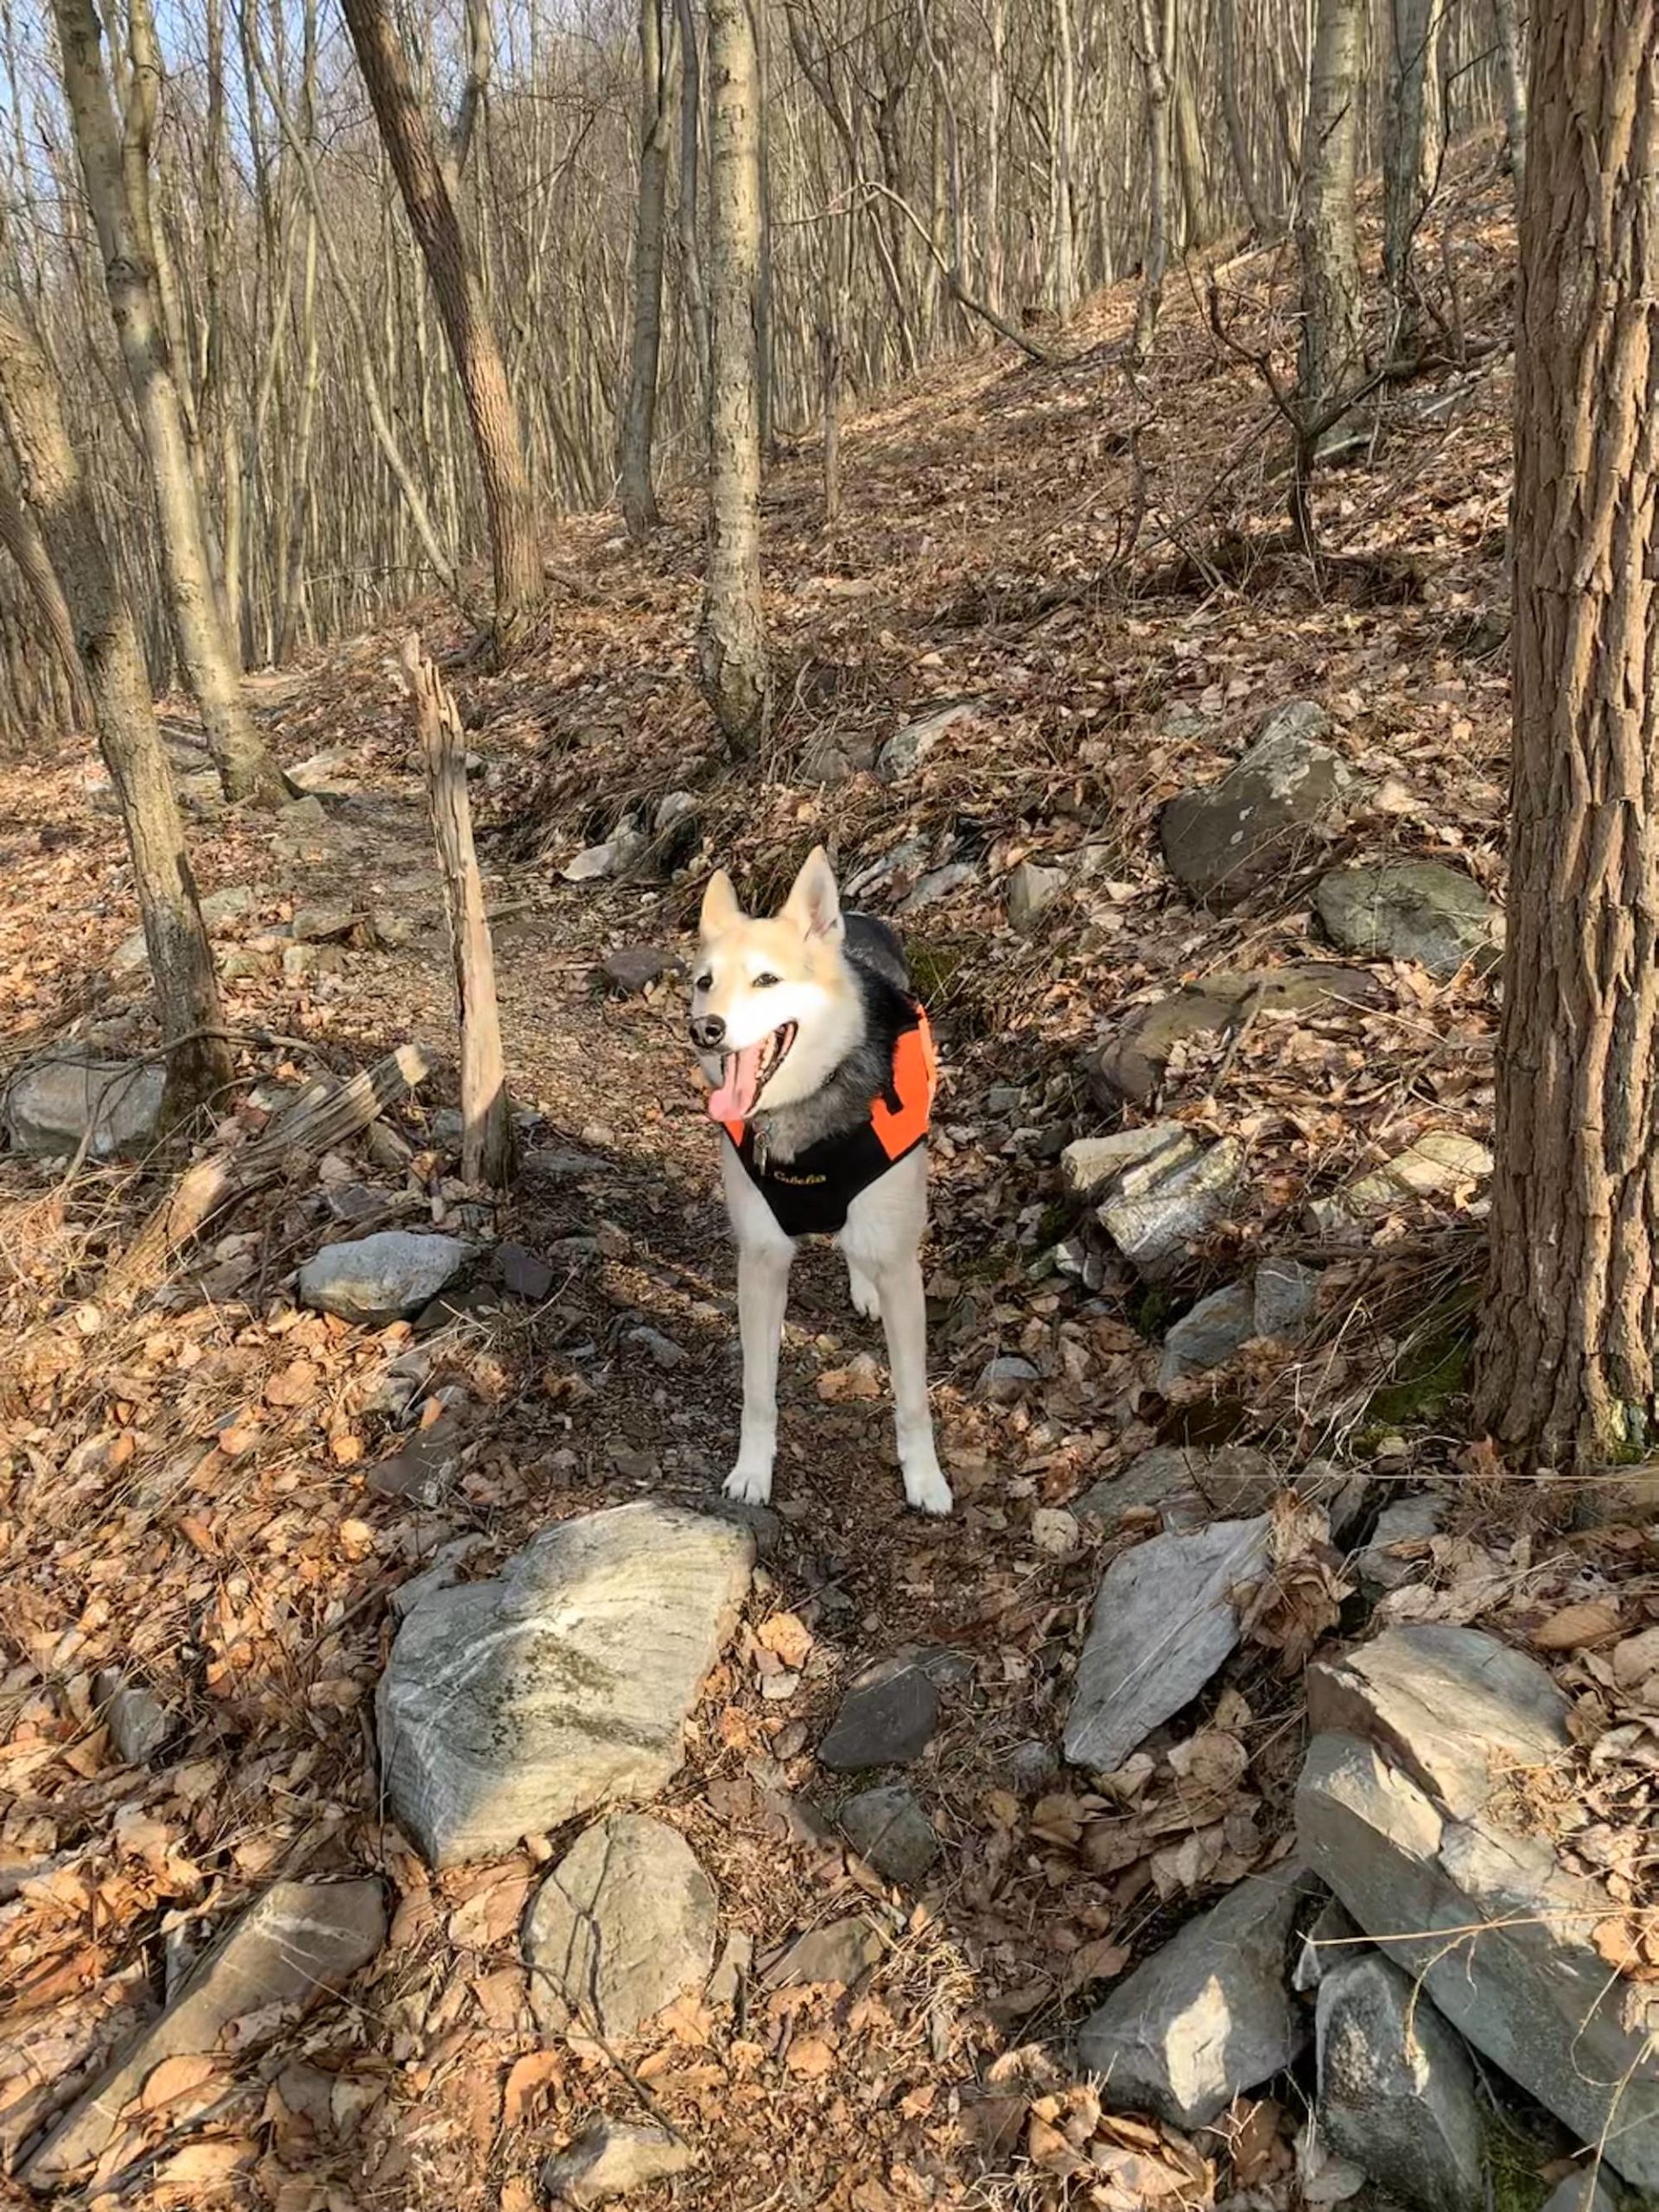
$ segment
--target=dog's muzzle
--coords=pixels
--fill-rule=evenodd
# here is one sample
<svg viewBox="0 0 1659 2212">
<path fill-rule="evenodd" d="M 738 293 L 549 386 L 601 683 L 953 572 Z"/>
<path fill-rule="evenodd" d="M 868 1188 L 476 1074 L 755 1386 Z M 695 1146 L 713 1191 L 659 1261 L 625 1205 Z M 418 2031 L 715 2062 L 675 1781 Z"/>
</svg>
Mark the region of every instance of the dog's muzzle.
<svg viewBox="0 0 1659 2212">
<path fill-rule="evenodd" d="M 694 1045 L 700 1050 L 711 1052 L 720 1049 L 724 1040 L 727 1027 L 721 1018 L 710 1015 L 692 1020 L 690 1024 L 690 1033 Z"/>
</svg>

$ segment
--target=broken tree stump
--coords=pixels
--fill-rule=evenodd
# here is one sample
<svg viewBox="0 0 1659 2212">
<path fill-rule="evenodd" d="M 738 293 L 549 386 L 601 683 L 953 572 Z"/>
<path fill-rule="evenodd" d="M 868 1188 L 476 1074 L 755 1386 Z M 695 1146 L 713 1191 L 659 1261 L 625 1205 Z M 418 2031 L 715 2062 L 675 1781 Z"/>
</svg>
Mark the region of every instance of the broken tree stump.
<svg viewBox="0 0 1659 2212">
<path fill-rule="evenodd" d="M 461 1172 L 464 1181 L 503 1189 L 511 1179 L 514 1160 L 513 1130 L 501 1040 L 492 944 L 474 845 L 467 785 L 465 742 L 455 706 L 434 663 L 424 655 L 417 632 L 410 632 L 400 658 L 421 745 L 428 801 L 449 927 L 461 1029 Z"/>
</svg>

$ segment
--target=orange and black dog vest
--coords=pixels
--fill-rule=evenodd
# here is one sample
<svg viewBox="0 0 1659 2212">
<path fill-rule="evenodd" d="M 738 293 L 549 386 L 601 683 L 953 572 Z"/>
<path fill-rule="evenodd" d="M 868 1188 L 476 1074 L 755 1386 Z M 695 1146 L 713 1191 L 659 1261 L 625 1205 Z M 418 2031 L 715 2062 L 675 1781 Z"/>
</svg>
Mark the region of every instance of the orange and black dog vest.
<svg viewBox="0 0 1659 2212">
<path fill-rule="evenodd" d="M 788 1236 L 836 1233 L 845 1226 L 851 1202 L 926 1138 L 937 1081 L 937 1057 L 926 1014 L 915 1004 L 910 1020 L 896 1036 L 888 1084 L 872 1103 L 865 1122 L 814 1144 L 786 1163 L 773 1165 L 766 1157 L 753 1122 L 727 1122 L 722 1124 L 747 1172 Z"/>
</svg>

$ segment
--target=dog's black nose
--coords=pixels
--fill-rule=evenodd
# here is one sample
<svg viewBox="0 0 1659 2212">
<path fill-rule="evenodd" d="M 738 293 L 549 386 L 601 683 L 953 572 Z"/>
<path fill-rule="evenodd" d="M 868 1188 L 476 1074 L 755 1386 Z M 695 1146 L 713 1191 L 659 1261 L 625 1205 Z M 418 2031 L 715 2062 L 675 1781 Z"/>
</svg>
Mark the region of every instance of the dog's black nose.
<svg viewBox="0 0 1659 2212">
<path fill-rule="evenodd" d="M 712 1051 L 718 1048 L 724 1039 L 726 1026 L 722 1018 L 709 1015 L 691 1020 L 690 1032 L 694 1044 L 700 1049 Z"/>
</svg>

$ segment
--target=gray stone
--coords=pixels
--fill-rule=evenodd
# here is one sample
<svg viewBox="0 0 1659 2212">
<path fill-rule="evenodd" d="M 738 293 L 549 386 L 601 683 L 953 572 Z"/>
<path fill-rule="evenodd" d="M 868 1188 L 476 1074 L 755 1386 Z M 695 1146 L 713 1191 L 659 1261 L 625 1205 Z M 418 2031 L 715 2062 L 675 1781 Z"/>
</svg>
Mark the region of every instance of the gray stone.
<svg viewBox="0 0 1659 2212">
<path fill-rule="evenodd" d="M 128 1686 L 113 1671 L 96 1678 L 93 1693 L 103 1706 L 103 1714 L 121 1762 L 129 1766 L 149 1766 L 177 1727 L 175 1717 L 153 1692 L 141 1686 Z"/>
<path fill-rule="evenodd" d="M 91 1131 L 88 1155 L 98 1159 L 143 1154 L 159 1135 L 166 1073 L 161 1063 L 130 1063 L 98 1059 L 72 1050 L 33 1065 L 16 1077 L 4 1093 L 3 1125 L 11 1147 L 19 1152 L 46 1156 L 73 1154 Z"/>
<path fill-rule="evenodd" d="M 994 1085 L 985 1095 L 985 1111 L 994 1118 L 1007 1119 L 1021 1114 L 1024 1104 L 1024 1092 L 1019 1085 Z"/>
<path fill-rule="evenodd" d="M 452 1539 L 440 1546 L 428 1568 L 392 1591 L 390 1601 L 393 1613 L 400 1620 L 441 1591 L 454 1587 L 460 1581 L 462 1567 L 478 1552 L 489 1548 L 490 1540 L 480 1532 Z"/>
<path fill-rule="evenodd" d="M 1363 957 L 1415 961 L 1437 977 L 1450 978 L 1471 959 L 1484 968 L 1496 964 L 1503 942 L 1503 916 L 1468 875 L 1431 861 L 1333 870 L 1321 880 L 1314 898 L 1320 919 L 1333 944 Z"/>
<path fill-rule="evenodd" d="M 982 703 L 973 699 L 944 703 L 908 721 L 883 745 L 876 760 L 876 772 L 884 782 L 893 783 L 911 777 L 949 730 L 960 724 L 979 719 Z"/>
<path fill-rule="evenodd" d="M 1266 1258 L 1258 1265 L 1253 1282 L 1253 1335 L 1288 1344 L 1299 1340 L 1317 1310 L 1321 1272 L 1289 1258 Z"/>
<path fill-rule="evenodd" d="M 942 900 L 976 878 L 979 872 L 975 864 L 966 861 L 953 861 L 925 873 L 899 905 L 898 912 L 902 915 L 920 911 Z"/>
<path fill-rule="evenodd" d="M 562 2034 L 574 2020 L 611 2038 L 626 2037 L 687 1990 L 700 1990 L 709 1975 L 715 1955 L 717 1912 L 714 1887 L 678 1832 L 648 1816 L 621 1812 L 589 1827 L 543 1883 L 527 1918 L 524 1937 L 532 2009 L 544 2035 Z"/>
<path fill-rule="evenodd" d="M 748 1932 L 735 1929 L 728 1933 L 718 1961 L 708 1983 L 705 1993 L 709 2003 L 715 2005 L 734 2005 L 753 1967 L 753 1942 Z"/>
<path fill-rule="evenodd" d="M 537 1304 L 547 1297 L 556 1279 L 555 1270 L 543 1260 L 520 1244 L 509 1243 L 498 1245 L 493 1256 L 495 1269 L 503 1285 L 512 1295 Z"/>
<path fill-rule="evenodd" d="M 1421 1577 L 1426 1568 L 1427 1541 L 1440 1531 L 1445 1517 L 1446 1501 L 1433 1492 L 1399 1500 L 1385 1508 L 1378 1516 L 1372 1536 L 1356 1560 L 1361 1580 L 1376 1588 L 1389 1591 Z M 1392 1548 L 1408 1544 L 1414 1547 L 1414 1556 L 1401 1556 Z"/>
<path fill-rule="evenodd" d="M 168 2057 L 214 2053 L 228 2025 L 254 2015 L 268 2016 L 273 2033 L 325 1994 L 339 1988 L 380 1951 L 386 1929 L 384 1894 L 378 1880 L 367 1879 L 333 1883 L 278 1883 L 247 1908 L 192 1969 L 167 2009 L 68 2111 L 23 2167 L 21 2178 L 32 2189 L 56 2186 L 99 2156 L 114 2137 L 125 2111 L 155 2067 Z"/>
<path fill-rule="evenodd" d="M 850 1989 L 858 1986 L 883 1956 L 886 1946 L 880 1929 L 868 1916 L 859 1913 L 805 1933 L 786 1946 L 766 1967 L 762 1979 L 768 1989 L 834 1984 Z"/>
<path fill-rule="evenodd" d="M 1562 2180 L 1541 2208 L 1541 2212 L 1618 2212 L 1614 2198 L 1592 2166 L 1571 2174 Z"/>
<path fill-rule="evenodd" d="M 1173 1146 L 1185 1146 L 1191 1157 L 1192 1141 L 1180 1123 L 1163 1120 L 1105 1136 L 1078 1139 L 1068 1143 L 1060 1154 L 1061 1176 L 1067 1195 L 1083 1200 L 1094 1198 L 1133 1165 Z"/>
<path fill-rule="evenodd" d="M 1327 1898 L 1310 1923 L 1301 1931 L 1291 1977 L 1292 1987 L 1300 1994 L 1315 1991 L 1328 1973 L 1353 1957 L 1359 1950 L 1370 1948 L 1351 1918 L 1335 1898 Z"/>
<path fill-rule="evenodd" d="M 845 1833 L 864 1859 L 881 1874 L 895 1883 L 912 1886 L 923 1878 L 939 1855 L 939 1840 L 931 1821 L 913 1793 L 901 1785 L 887 1785 L 861 1793 L 842 1807 L 839 1818 Z"/>
<path fill-rule="evenodd" d="M 1604 2143 L 1606 2163 L 1638 2189 L 1659 2190 L 1659 2072 L 1651 2057 L 1655 2020 L 1641 1986 L 1611 1972 L 1592 1942 L 1597 1924 L 1620 1910 L 1602 1885 L 1562 1867 L 1547 1835 L 1511 1827 L 1501 1790 L 1516 1771 L 1559 1765 L 1570 1756 L 1567 1701 L 1539 1664 L 1480 1631 L 1433 1624 L 1393 1630 L 1340 1661 L 1311 1666 L 1307 1678 L 1312 1741 L 1296 1796 L 1300 1850 L 1354 1917 L 1473 2045 L 1587 2143 Z"/>
<path fill-rule="evenodd" d="M 321 799 L 313 792 L 288 803 L 278 810 L 276 820 L 279 832 L 285 842 L 304 845 L 310 842 L 317 833 L 327 830 L 328 818 Z"/>
<path fill-rule="evenodd" d="M 1205 2126 L 1239 2094 L 1255 2088 L 1290 2063 L 1306 2037 L 1287 1988 L 1287 1953 L 1298 1904 L 1308 1887 L 1305 1873 L 1294 1866 L 1244 1880 L 1127 1978 L 1087 2021 L 1078 2037 L 1078 2056 L 1087 2070 L 1102 2077 L 1105 2097 L 1113 2107 L 1142 2108 L 1179 2127 Z"/>
<path fill-rule="evenodd" d="M 229 886 L 202 897 L 199 902 L 201 918 L 211 937 L 251 912 L 255 903 L 252 891 L 246 887 Z M 148 945 L 142 928 L 125 939 L 111 957 L 109 964 L 111 975 L 129 974 L 144 967 L 148 958 Z"/>
<path fill-rule="evenodd" d="M 655 832 L 661 834 L 694 816 L 697 812 L 698 802 L 696 793 L 683 789 L 676 789 L 666 793 L 658 801 L 652 813 L 652 827 Z"/>
<path fill-rule="evenodd" d="M 543 1834 L 601 1804 L 647 1801 L 666 1785 L 683 1761 L 684 1726 L 704 1679 L 729 1635 L 748 1586 L 754 1543 L 747 1529 L 651 1499 L 603 1510 L 543 1529 L 496 1579 L 438 1593 L 409 1615 L 395 1640 L 378 1704 L 383 1768 L 393 1815 L 438 1866 L 508 1853 L 524 1835 Z"/>
<path fill-rule="evenodd" d="M 1313 1459 L 1293 1476 L 1281 1473 L 1259 1449 L 1238 1445 L 1218 1447 L 1164 1446 L 1144 1452 L 1116 1476 L 1096 1483 L 1073 1503 L 1076 1514 L 1096 1516 L 1110 1527 L 1131 1510 L 1155 1509 L 1167 1529 L 1196 1529 L 1217 1518 L 1247 1518 L 1266 1510 L 1274 1492 L 1287 1488 L 1327 1510 L 1333 1537 L 1340 1539 L 1362 1510 L 1369 1484 L 1364 1473 Z"/>
<path fill-rule="evenodd" d="M 1019 1797 L 1033 1797 L 1046 1790 L 1059 1772 L 1059 1761 L 1052 1747 L 1039 1738 L 1028 1738 L 1014 1745 L 1007 1758 L 1007 1779 L 1009 1786 Z"/>
<path fill-rule="evenodd" d="M 605 955 L 600 964 L 601 976 L 610 990 L 625 996 L 642 993 L 652 984 L 666 976 L 677 976 L 683 972 L 683 963 L 676 955 L 663 949 L 643 946 L 616 947 Z"/>
<path fill-rule="evenodd" d="M 864 1670 L 847 1693 L 817 1752 L 820 1763 L 834 1771 L 850 1771 L 912 1761 L 925 1749 L 938 1723 L 938 1692 L 925 1666 L 911 1660 L 887 1660 Z"/>
<path fill-rule="evenodd" d="M 1159 1281 L 1180 1272 L 1192 1248 L 1224 1213 L 1241 1177 L 1244 1154 L 1239 1141 L 1229 1137 L 1201 1150 L 1183 1133 L 1180 1141 L 1138 1161 L 1120 1174 L 1098 1208 L 1096 1217 L 1117 1248 L 1148 1281 Z"/>
<path fill-rule="evenodd" d="M 624 1341 L 650 1358 L 653 1364 L 665 1371 L 671 1371 L 683 1365 L 689 1356 L 682 1346 L 656 1329 L 641 1325 L 625 1332 Z"/>
<path fill-rule="evenodd" d="M 1306 962 L 1250 970 L 1218 972 L 1129 1014 L 1114 1040 L 1084 1062 L 1084 1072 L 1092 1093 L 1109 1108 L 1125 1099 L 1143 1109 L 1151 1106 L 1164 1084 L 1171 1059 L 1178 1046 L 1196 1037 L 1230 1035 L 1253 1010 L 1266 1014 L 1301 1013 L 1314 1016 L 1343 1008 L 1380 1007 L 1389 995 L 1369 970 L 1323 962 Z"/>
<path fill-rule="evenodd" d="M 416 1313 L 440 1293 L 471 1256 L 471 1247 L 454 1237 L 390 1230 L 326 1247 L 301 1267 L 297 1293 L 302 1303 L 372 1328 Z"/>
<path fill-rule="evenodd" d="M 612 840 L 580 850 L 560 872 L 564 880 L 574 884 L 601 880 L 615 874 L 620 863 L 620 852 L 616 842 Z"/>
<path fill-rule="evenodd" d="M 371 1468 L 365 1479 L 368 1491 L 378 1496 L 405 1501 L 429 1510 L 440 1505 L 460 1466 L 464 1439 L 461 1427 L 453 1414 L 447 1412 L 427 1427 L 417 1429 L 400 1452 Z"/>
<path fill-rule="evenodd" d="M 1065 887 L 1066 875 L 1061 868 L 1043 867 L 1028 860 L 1020 861 L 1009 874 L 1007 892 L 1008 921 L 1014 930 L 1021 933 L 1030 931 Z"/>
<path fill-rule="evenodd" d="M 341 944 L 308 941 L 289 944 L 283 950 L 281 963 L 283 975 L 287 981 L 300 982 L 313 977 L 343 975 L 346 969 L 346 950 Z"/>
<path fill-rule="evenodd" d="M 1216 906 L 1230 906 L 1283 874 L 1343 822 L 1358 791 L 1357 780 L 1340 755 L 1318 741 L 1330 724 L 1322 709 L 1308 702 L 1296 702 L 1268 717 L 1246 752 L 1217 783 L 1204 790 L 1179 795 L 1165 809 L 1159 828 L 1164 856 L 1173 875 L 1194 899 Z"/>
<path fill-rule="evenodd" d="M 363 917 L 350 906 L 334 901 L 296 908 L 290 925 L 290 935 L 296 943 L 329 943 L 346 938 Z"/>
<path fill-rule="evenodd" d="M 336 786 L 342 781 L 354 780 L 350 775 L 350 766 L 354 755 L 347 749 L 320 751 L 285 771 L 289 782 L 304 794 Z"/>
<path fill-rule="evenodd" d="M 1332 1967 L 1320 1980 L 1317 2004 L 1318 2126 L 1332 2148 L 1414 2212 L 1465 2212 L 1484 2202 L 1482 2122 L 1467 2053 L 1434 2006 L 1408 1976 L 1376 1951 L 1368 1950 Z"/>
<path fill-rule="evenodd" d="M 1119 1555 L 1108 1568 L 1096 1595 L 1065 1731 L 1064 1749 L 1068 1762 L 1099 1771 L 1113 1771 L 1157 1727 L 1197 1695 L 1236 1647 L 1241 1631 L 1230 1591 L 1260 1579 L 1268 1564 L 1268 1520 L 1264 1515 L 1249 1520 L 1217 1522 L 1192 1532 L 1165 1533 Z"/>
<path fill-rule="evenodd" d="M 697 2164 L 697 2153 L 686 2139 L 664 2125 L 620 2123 L 603 2118 L 590 2123 L 566 2149 L 550 2159 L 543 2172 L 543 2186 L 554 2204 L 576 2207 L 580 2212 L 661 2180 L 689 2171 Z"/>
<path fill-rule="evenodd" d="M 1307 1213 L 1311 1226 L 1324 1233 L 1337 1233 L 1393 1212 L 1426 1197 L 1444 1196 L 1467 1184 L 1483 1181 L 1493 1173 L 1494 1157 L 1485 1146 L 1456 1131 L 1440 1130 L 1426 1133 L 1389 1163 L 1362 1176 L 1340 1192 L 1309 1204 Z"/>
<path fill-rule="evenodd" d="M 997 1355 L 986 1363 L 978 1379 L 981 1393 L 996 1399 L 1012 1400 L 1018 1397 L 1032 1384 L 1040 1381 L 1040 1370 L 1029 1360 L 1019 1355 Z"/>
<path fill-rule="evenodd" d="M 1159 1375 L 1159 1389 L 1166 1392 L 1180 1378 L 1222 1366 L 1255 1334 L 1254 1299 L 1250 1287 L 1243 1282 L 1229 1285 L 1200 1300 L 1166 1332 Z"/>
</svg>

